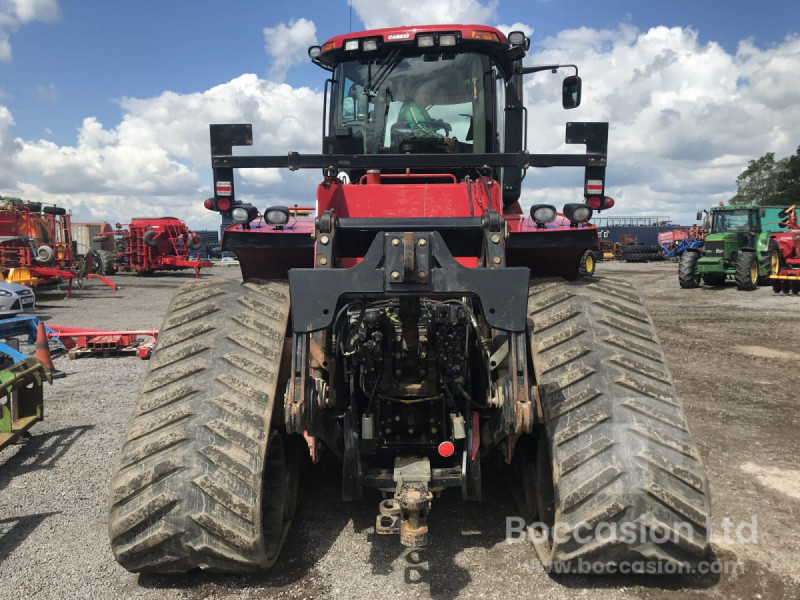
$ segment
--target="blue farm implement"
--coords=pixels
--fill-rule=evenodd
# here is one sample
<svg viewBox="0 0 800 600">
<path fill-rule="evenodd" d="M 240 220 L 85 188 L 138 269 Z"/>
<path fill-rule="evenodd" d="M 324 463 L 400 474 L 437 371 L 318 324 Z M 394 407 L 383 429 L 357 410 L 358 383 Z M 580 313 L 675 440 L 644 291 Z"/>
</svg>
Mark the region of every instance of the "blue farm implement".
<svg viewBox="0 0 800 600">
<path fill-rule="evenodd" d="M 689 239 L 682 239 L 677 241 L 661 243 L 661 246 L 664 252 L 664 259 L 678 259 L 682 254 L 688 250 L 697 250 L 703 247 L 703 240 L 691 238 Z"/>
</svg>

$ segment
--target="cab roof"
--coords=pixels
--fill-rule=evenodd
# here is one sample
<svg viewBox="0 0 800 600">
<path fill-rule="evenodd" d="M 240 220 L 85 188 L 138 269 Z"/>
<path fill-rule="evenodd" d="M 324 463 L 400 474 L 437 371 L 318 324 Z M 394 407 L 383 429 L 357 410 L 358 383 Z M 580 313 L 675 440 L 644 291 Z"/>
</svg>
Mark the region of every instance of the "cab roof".
<svg viewBox="0 0 800 600">
<path fill-rule="evenodd" d="M 442 25 L 423 25 L 405 26 L 361 31 L 341 35 L 330 38 L 321 46 L 336 49 L 342 48 L 345 40 L 379 37 L 384 43 L 395 42 L 413 42 L 418 34 L 431 33 L 460 33 L 462 39 L 479 39 L 475 34 L 479 32 L 491 33 L 496 35 L 500 44 L 508 45 L 507 37 L 499 30 L 493 27 L 474 24 L 446 24 Z"/>
</svg>

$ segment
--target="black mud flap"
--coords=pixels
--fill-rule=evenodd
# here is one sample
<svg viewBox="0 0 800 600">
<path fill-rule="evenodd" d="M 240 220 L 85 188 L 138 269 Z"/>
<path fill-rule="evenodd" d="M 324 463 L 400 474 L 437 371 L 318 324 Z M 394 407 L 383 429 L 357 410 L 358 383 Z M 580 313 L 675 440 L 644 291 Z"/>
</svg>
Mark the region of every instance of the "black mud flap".
<svg viewBox="0 0 800 600">
<path fill-rule="evenodd" d="M 377 232 L 362 261 L 350 268 L 296 268 L 289 271 L 293 326 L 296 335 L 330 327 L 341 297 L 383 297 L 404 296 L 445 297 L 474 296 L 479 299 L 487 322 L 492 328 L 520 332 L 525 331 L 529 272 L 527 267 L 494 267 L 468 268 L 457 262 L 438 231 Z"/>
</svg>

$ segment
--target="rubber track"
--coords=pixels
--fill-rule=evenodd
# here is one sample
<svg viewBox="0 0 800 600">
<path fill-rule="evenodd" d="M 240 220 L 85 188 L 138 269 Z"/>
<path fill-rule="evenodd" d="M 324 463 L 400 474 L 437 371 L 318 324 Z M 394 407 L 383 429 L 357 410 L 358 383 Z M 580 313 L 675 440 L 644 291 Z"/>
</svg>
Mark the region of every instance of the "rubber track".
<svg viewBox="0 0 800 600">
<path fill-rule="evenodd" d="M 706 520 L 710 513 L 707 478 L 695 441 L 690 434 L 682 406 L 650 318 L 637 292 L 628 283 L 600 278 L 570 282 L 546 280 L 530 287 L 528 323 L 531 349 L 545 420 L 553 466 L 556 497 L 556 521 L 566 524 L 566 541 L 553 546 L 552 562 L 571 563 L 578 559 L 617 563 L 621 560 L 690 562 L 704 555 L 706 547 Z M 658 531 L 661 524 L 674 532 L 674 540 L 655 545 L 640 539 L 625 541 L 623 523 L 641 523 Z M 603 530 L 602 538 L 577 541 L 574 536 L 577 525 L 602 522 L 617 523 L 616 537 Z"/>
<path fill-rule="evenodd" d="M 265 551 L 261 521 L 262 472 L 274 403 L 280 358 L 289 312 L 288 284 L 277 282 L 239 282 L 216 279 L 191 281 L 180 288 L 171 303 L 114 471 L 109 503 L 109 530 L 112 549 L 117 560 L 129 571 L 182 572 L 195 568 L 239 572 L 269 567 L 275 558 Z"/>
</svg>

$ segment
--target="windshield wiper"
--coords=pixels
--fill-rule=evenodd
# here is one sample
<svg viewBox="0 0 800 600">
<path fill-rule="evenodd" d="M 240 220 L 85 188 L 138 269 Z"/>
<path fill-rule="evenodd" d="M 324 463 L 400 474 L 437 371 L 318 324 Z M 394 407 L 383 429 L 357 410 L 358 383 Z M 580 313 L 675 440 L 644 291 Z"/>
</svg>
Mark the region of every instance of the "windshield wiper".
<svg viewBox="0 0 800 600">
<path fill-rule="evenodd" d="M 397 48 L 390 53 L 379 70 L 373 75 L 369 79 L 363 89 L 362 93 L 373 97 L 377 95 L 377 91 L 388 77 L 400 61 L 401 48 Z"/>
</svg>

